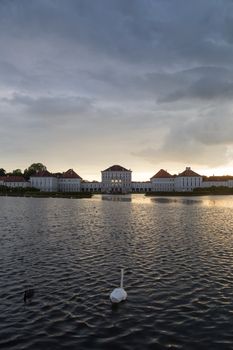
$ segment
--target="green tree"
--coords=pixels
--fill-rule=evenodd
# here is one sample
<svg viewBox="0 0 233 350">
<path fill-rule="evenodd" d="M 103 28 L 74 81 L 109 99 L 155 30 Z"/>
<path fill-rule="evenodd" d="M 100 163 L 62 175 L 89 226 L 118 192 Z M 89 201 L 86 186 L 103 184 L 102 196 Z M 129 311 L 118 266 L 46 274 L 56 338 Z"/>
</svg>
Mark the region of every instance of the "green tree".
<svg viewBox="0 0 233 350">
<path fill-rule="evenodd" d="M 0 176 L 5 176 L 6 174 L 6 173 L 5 169 L 1 168 L 0 169 Z"/>
<path fill-rule="evenodd" d="M 28 168 L 24 170 L 24 175 L 26 179 L 27 179 L 31 178 L 29 177 L 37 173 L 42 171 L 46 171 L 47 169 L 47 167 L 41 163 L 34 163 L 32 164 L 31 164 Z"/>
<path fill-rule="evenodd" d="M 12 171 L 12 175 L 17 176 L 22 176 L 23 175 L 21 169 L 16 169 Z"/>
</svg>

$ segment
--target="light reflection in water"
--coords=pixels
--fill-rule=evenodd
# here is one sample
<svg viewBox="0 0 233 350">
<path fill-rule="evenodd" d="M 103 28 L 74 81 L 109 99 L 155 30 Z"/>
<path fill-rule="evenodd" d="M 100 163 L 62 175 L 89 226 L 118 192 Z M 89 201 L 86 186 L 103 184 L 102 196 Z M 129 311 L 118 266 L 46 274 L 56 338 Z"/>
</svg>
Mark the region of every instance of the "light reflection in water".
<svg viewBox="0 0 233 350">
<path fill-rule="evenodd" d="M 103 194 L 101 195 L 94 195 L 92 200 L 99 200 L 117 202 L 129 202 L 141 204 L 149 204 L 156 203 L 161 204 L 190 205 L 194 205 L 222 207 L 233 207 L 233 196 L 201 196 L 191 197 L 183 196 L 185 197 L 177 196 L 170 196 L 172 197 L 164 196 L 165 197 L 157 196 L 146 196 L 143 194 L 135 194 L 119 195 Z"/>
<path fill-rule="evenodd" d="M 92 198 L 92 200 L 104 201 L 121 202 L 126 202 L 139 203 L 145 204 L 143 203 L 151 204 L 151 198 L 149 197 L 147 197 L 143 194 L 130 194 L 122 195 L 116 194 L 118 195 L 110 194 L 104 194 L 100 195 L 94 195 Z"/>
<path fill-rule="evenodd" d="M 232 287 L 233 235 L 232 196 L 204 197 L 145 197 L 142 193 L 123 196 L 97 195 L 91 199 L 31 198 L 0 198 L 0 300 L 0 317 L 1 327 L 0 348 L 15 350 L 22 349 L 66 349 L 101 350 L 113 348 L 134 350 L 149 349 L 201 349 L 205 350 L 232 349 Z M 109 293 L 119 284 L 119 272 L 121 267 L 125 267 L 125 286 L 129 297 L 126 303 L 119 305 L 118 310 L 112 310 L 109 299 Z M 22 293 L 27 286 L 35 288 L 35 296 L 31 302 L 24 306 Z"/>
</svg>

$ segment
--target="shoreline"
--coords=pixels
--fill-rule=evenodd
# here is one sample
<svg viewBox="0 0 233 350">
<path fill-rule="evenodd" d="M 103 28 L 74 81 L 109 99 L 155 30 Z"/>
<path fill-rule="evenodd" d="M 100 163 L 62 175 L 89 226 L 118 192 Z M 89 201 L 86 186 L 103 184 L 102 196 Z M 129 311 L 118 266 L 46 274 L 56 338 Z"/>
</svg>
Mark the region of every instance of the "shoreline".
<svg viewBox="0 0 233 350">
<path fill-rule="evenodd" d="M 17 197 L 36 198 L 62 198 L 77 199 L 88 198 L 92 198 L 92 193 L 75 193 L 77 194 L 71 193 L 70 194 L 64 193 L 51 193 L 47 192 L 31 193 L 26 193 L 10 192 L 8 193 L 0 193 L 0 197 Z"/>
<path fill-rule="evenodd" d="M 148 197 L 188 197 L 207 196 L 226 196 L 233 195 L 233 191 L 231 192 L 156 192 L 146 193 L 145 196 Z"/>
<path fill-rule="evenodd" d="M 104 193 L 89 193 L 91 192 L 78 193 L 44 192 L 24 192 L 26 193 L 14 191 L 16 192 L 0 192 L 0 197 L 14 197 L 37 198 L 61 198 L 74 199 L 91 198 L 95 195 L 104 195 Z M 226 196 L 233 195 L 233 190 L 230 192 L 193 192 L 148 192 L 134 193 L 136 192 L 125 194 L 118 194 L 118 196 L 133 195 L 143 195 L 146 197 L 191 197 L 222 196 Z"/>
</svg>

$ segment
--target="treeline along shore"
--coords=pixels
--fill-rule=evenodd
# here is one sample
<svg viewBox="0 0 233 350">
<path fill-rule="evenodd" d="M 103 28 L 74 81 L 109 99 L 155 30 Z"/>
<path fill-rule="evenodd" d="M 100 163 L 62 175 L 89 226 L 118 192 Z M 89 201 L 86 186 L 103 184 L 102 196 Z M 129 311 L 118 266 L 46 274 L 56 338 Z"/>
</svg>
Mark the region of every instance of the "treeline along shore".
<svg viewBox="0 0 233 350">
<path fill-rule="evenodd" d="M 100 192 L 96 193 L 94 192 L 43 192 L 38 189 L 29 187 L 27 188 L 11 188 L 4 186 L 0 186 L 0 196 L 21 197 L 49 198 L 91 198 L 95 194 L 100 194 Z M 215 186 L 208 188 L 197 188 L 190 192 L 176 192 L 178 191 L 170 192 L 172 191 L 163 192 L 165 191 L 147 192 L 144 193 L 147 196 L 163 196 L 176 197 L 183 196 L 187 197 L 198 196 L 221 195 L 233 195 L 233 188 L 223 187 L 216 187 Z M 141 191 L 140 194 L 143 194 Z"/>
<path fill-rule="evenodd" d="M 185 192 L 187 191 L 179 192 L 175 191 L 173 192 L 169 191 L 165 192 L 148 192 L 144 195 L 149 196 L 175 196 L 173 197 L 180 196 L 200 196 L 219 195 L 233 195 L 233 188 L 223 187 L 225 186 L 219 187 L 211 186 L 213 187 L 205 188 L 196 188 L 191 192 Z"/>
<path fill-rule="evenodd" d="M 44 192 L 34 188 L 11 188 L 4 186 L 0 186 L 0 196 L 21 197 L 26 197 L 47 198 L 90 198 L 92 197 L 92 193 L 84 192 Z"/>
</svg>

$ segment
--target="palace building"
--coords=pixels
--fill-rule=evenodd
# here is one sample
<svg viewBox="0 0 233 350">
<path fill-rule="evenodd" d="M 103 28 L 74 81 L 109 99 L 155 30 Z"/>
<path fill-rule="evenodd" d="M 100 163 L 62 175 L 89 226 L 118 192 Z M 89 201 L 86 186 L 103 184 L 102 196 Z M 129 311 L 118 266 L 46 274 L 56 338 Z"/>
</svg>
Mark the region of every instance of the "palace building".
<svg viewBox="0 0 233 350">
<path fill-rule="evenodd" d="M 174 191 L 174 184 L 175 176 L 173 176 L 166 171 L 162 169 L 161 169 L 150 179 L 151 185 L 152 192 L 153 191 L 159 191 L 159 192 L 163 191 L 170 192 Z"/>
<path fill-rule="evenodd" d="M 188 167 L 182 172 L 177 175 L 171 175 L 167 170 L 161 169 L 148 181 L 141 182 L 139 181 L 132 181 L 132 171 L 120 165 L 112 165 L 112 166 L 102 171 L 101 172 L 101 181 L 89 181 L 83 180 L 72 168 L 62 173 L 53 174 L 46 170 L 46 171 L 39 172 L 30 177 L 30 181 L 26 181 L 23 176 L 13 176 L 9 175 L 0 177 L 0 186 L 5 186 L 14 188 L 33 187 L 46 192 L 87 192 L 110 193 L 120 193 L 124 194 L 129 193 L 162 192 L 191 192 L 196 188 L 207 188 L 213 186 L 217 187 L 221 186 L 233 188 L 233 176 L 225 176 L 211 177 L 201 176 Z"/>
<path fill-rule="evenodd" d="M 131 177 L 132 171 L 125 168 L 119 165 L 114 165 L 102 171 L 101 170 L 102 180 L 101 191 L 105 193 L 127 193 L 131 192 Z"/>
<path fill-rule="evenodd" d="M 189 192 L 193 191 L 194 188 L 198 188 L 202 187 L 202 176 L 193 171 L 192 171 L 190 167 L 186 167 L 186 169 L 181 173 L 177 175 L 172 175 L 170 174 L 166 171 L 162 169 L 151 178 L 151 183 L 152 191 L 157 192 L 175 192 L 173 191 L 180 192 Z"/>
</svg>

